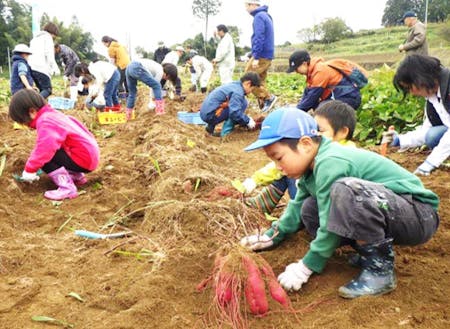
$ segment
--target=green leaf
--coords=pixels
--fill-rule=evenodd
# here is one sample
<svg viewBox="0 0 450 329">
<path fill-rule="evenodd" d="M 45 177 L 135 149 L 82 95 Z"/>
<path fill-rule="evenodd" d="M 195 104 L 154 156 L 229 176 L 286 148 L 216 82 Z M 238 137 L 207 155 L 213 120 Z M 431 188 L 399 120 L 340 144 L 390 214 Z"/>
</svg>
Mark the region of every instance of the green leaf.
<svg viewBox="0 0 450 329">
<path fill-rule="evenodd" d="M 46 316 L 42 316 L 38 315 L 40 316 L 32 316 L 32 320 L 38 322 L 44 322 L 54 324 L 61 326 L 65 328 L 73 328 L 74 326 L 74 325 L 61 320 L 56 319 L 51 317 Z"/>
<path fill-rule="evenodd" d="M 78 294 L 74 292 L 70 292 L 67 296 L 72 297 L 76 299 L 81 302 L 82 302 L 86 301 Z"/>
</svg>

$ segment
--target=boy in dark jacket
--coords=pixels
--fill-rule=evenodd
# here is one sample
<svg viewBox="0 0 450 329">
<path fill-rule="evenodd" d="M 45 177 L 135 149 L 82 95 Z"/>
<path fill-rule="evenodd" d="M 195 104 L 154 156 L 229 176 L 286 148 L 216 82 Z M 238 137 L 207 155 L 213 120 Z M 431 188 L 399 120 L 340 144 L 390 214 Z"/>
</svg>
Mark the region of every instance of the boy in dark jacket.
<svg viewBox="0 0 450 329">
<path fill-rule="evenodd" d="M 27 45 L 23 44 L 17 44 L 13 50 L 12 63 L 12 71 L 10 83 L 11 93 L 13 95 L 18 91 L 22 89 L 33 89 L 34 82 L 31 73 L 31 68 L 28 63 L 28 56 L 32 53 L 30 49 Z"/>
</svg>

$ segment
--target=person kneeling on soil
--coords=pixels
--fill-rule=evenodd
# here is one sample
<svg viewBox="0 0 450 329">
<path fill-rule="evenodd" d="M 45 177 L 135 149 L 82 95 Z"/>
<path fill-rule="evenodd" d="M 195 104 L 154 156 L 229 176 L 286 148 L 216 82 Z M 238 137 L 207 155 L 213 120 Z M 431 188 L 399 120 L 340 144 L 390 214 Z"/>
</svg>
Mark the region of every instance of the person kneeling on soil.
<svg viewBox="0 0 450 329">
<path fill-rule="evenodd" d="M 270 162 L 265 166 L 257 171 L 250 177 L 244 180 L 243 185 L 245 189 L 245 193 L 250 193 L 259 185 L 266 185 L 261 190 L 259 194 L 253 197 L 244 198 L 244 203 L 248 206 L 269 214 L 275 209 L 287 190 L 289 194 L 290 200 L 294 199 L 297 191 L 296 183 L 296 179 L 285 176 L 276 166 L 274 162 Z M 319 130 L 319 134 L 343 145 L 347 146 L 356 147 L 355 143 L 351 141 L 356 124 L 356 117 L 355 110 L 350 106 L 342 101 L 334 100 L 329 100 L 321 103 L 314 114 L 314 118 L 318 124 Z"/>
<path fill-rule="evenodd" d="M 15 122 L 26 125 L 37 130 L 37 137 L 35 146 L 25 165 L 21 180 L 28 182 L 39 180 L 38 170 L 42 169 L 59 188 L 45 192 L 44 196 L 49 199 L 54 200 L 72 199 L 78 196 L 76 185 L 82 185 L 88 182 L 84 174 L 95 170 L 99 162 L 99 148 L 95 138 L 83 124 L 76 119 L 50 107 L 42 96 L 33 90 L 23 89 L 15 94 L 11 99 L 9 107 L 9 115 Z"/>
<path fill-rule="evenodd" d="M 255 121 L 244 113 L 249 105 L 246 99 L 246 95 L 250 94 L 254 88 L 260 86 L 260 78 L 258 74 L 253 72 L 248 72 L 241 77 L 240 81 L 235 81 L 218 87 L 211 92 L 206 98 L 202 104 L 200 110 L 200 118 L 207 123 L 206 130 L 208 134 L 215 136 L 219 136 L 219 134 L 214 133 L 215 127 L 218 123 L 224 122 L 220 135 L 222 138 L 232 132 L 236 124 L 246 127 L 250 129 L 254 129 L 256 125 Z"/>
<path fill-rule="evenodd" d="M 342 146 L 317 133 L 318 127 L 313 118 L 306 113 L 297 109 L 288 108 L 275 110 L 263 121 L 259 139 L 244 150 L 248 151 L 263 148 L 269 158 L 289 177 L 298 179 L 296 196 L 288 205 L 282 216 L 262 235 L 252 235 L 242 238 L 241 244 L 253 250 L 263 250 L 277 245 L 289 235 L 304 227 L 313 238 L 307 253 L 300 260 L 289 265 L 278 277 L 280 284 L 287 290 L 298 291 L 308 280 L 313 273 L 321 273 L 336 248 L 349 243 L 358 253 L 351 258 L 351 263 L 361 268 L 359 276 L 339 288 L 339 295 L 345 298 L 355 298 L 360 296 L 384 294 L 396 289 L 393 244 L 416 245 L 428 241 L 436 232 L 439 222 L 437 211 L 439 200 L 436 194 L 424 187 L 419 178 L 389 159 L 367 150 Z"/>
<path fill-rule="evenodd" d="M 380 144 L 385 144 L 402 148 L 416 147 L 426 145 L 432 151 L 426 159 L 414 172 L 416 175 L 428 176 L 432 171 L 440 166 L 450 155 L 450 106 L 450 70 L 442 66 L 440 60 L 433 57 L 418 55 L 410 55 L 405 58 L 399 66 L 394 77 L 393 82 L 397 90 L 401 90 L 405 97 L 409 93 L 415 96 L 424 97 L 426 100 L 425 117 L 423 124 L 414 130 L 405 134 L 398 135 L 397 131 L 390 131 L 383 133 L 383 138 Z"/>
</svg>

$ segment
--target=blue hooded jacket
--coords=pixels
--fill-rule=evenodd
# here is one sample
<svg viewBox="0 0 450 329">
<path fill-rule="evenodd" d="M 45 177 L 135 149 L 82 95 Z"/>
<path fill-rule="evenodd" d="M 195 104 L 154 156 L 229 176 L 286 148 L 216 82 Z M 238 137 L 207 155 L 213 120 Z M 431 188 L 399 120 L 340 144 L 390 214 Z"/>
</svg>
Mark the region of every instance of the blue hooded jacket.
<svg viewBox="0 0 450 329">
<path fill-rule="evenodd" d="M 201 105 L 200 116 L 202 120 L 208 123 L 212 121 L 215 115 L 215 111 L 220 107 L 222 103 L 228 100 L 229 117 L 233 122 L 242 126 L 246 126 L 249 122 L 249 118 L 245 113 L 248 104 L 242 84 L 240 81 L 234 81 L 221 86 L 215 89 L 209 94 Z"/>
<path fill-rule="evenodd" d="M 251 38 L 252 52 L 252 56 L 257 60 L 261 58 L 273 60 L 274 56 L 274 33 L 273 22 L 272 18 L 268 13 L 268 6 L 260 6 L 250 13 L 254 16 L 253 25 L 253 33 Z"/>
</svg>

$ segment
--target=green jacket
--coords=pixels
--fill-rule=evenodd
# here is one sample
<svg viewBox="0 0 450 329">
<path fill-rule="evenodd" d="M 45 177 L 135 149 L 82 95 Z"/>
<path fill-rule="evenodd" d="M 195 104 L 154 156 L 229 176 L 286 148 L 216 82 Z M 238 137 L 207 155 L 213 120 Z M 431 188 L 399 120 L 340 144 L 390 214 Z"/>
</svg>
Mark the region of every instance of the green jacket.
<svg viewBox="0 0 450 329">
<path fill-rule="evenodd" d="M 301 221 L 301 208 L 304 200 L 310 196 L 314 197 L 317 201 L 319 212 L 319 227 L 316 237 L 310 244 L 310 248 L 303 260 L 306 266 L 312 270 L 320 273 L 340 243 L 340 237 L 327 230 L 328 219 L 331 202 L 330 197 L 331 187 L 336 180 L 345 177 L 354 177 L 382 184 L 397 194 L 410 194 L 413 198 L 431 205 L 436 211 L 440 200 L 437 195 L 424 187 L 420 179 L 416 176 L 394 162 L 373 152 L 367 150 L 344 147 L 327 139 L 323 138 L 316 155 L 314 169 L 300 178 L 297 183 L 298 190 L 295 199 L 290 201 L 284 213 L 265 234 L 272 237 L 277 226 L 278 234 L 273 240 L 275 244 L 280 243 L 287 235 L 298 231 Z"/>
</svg>

